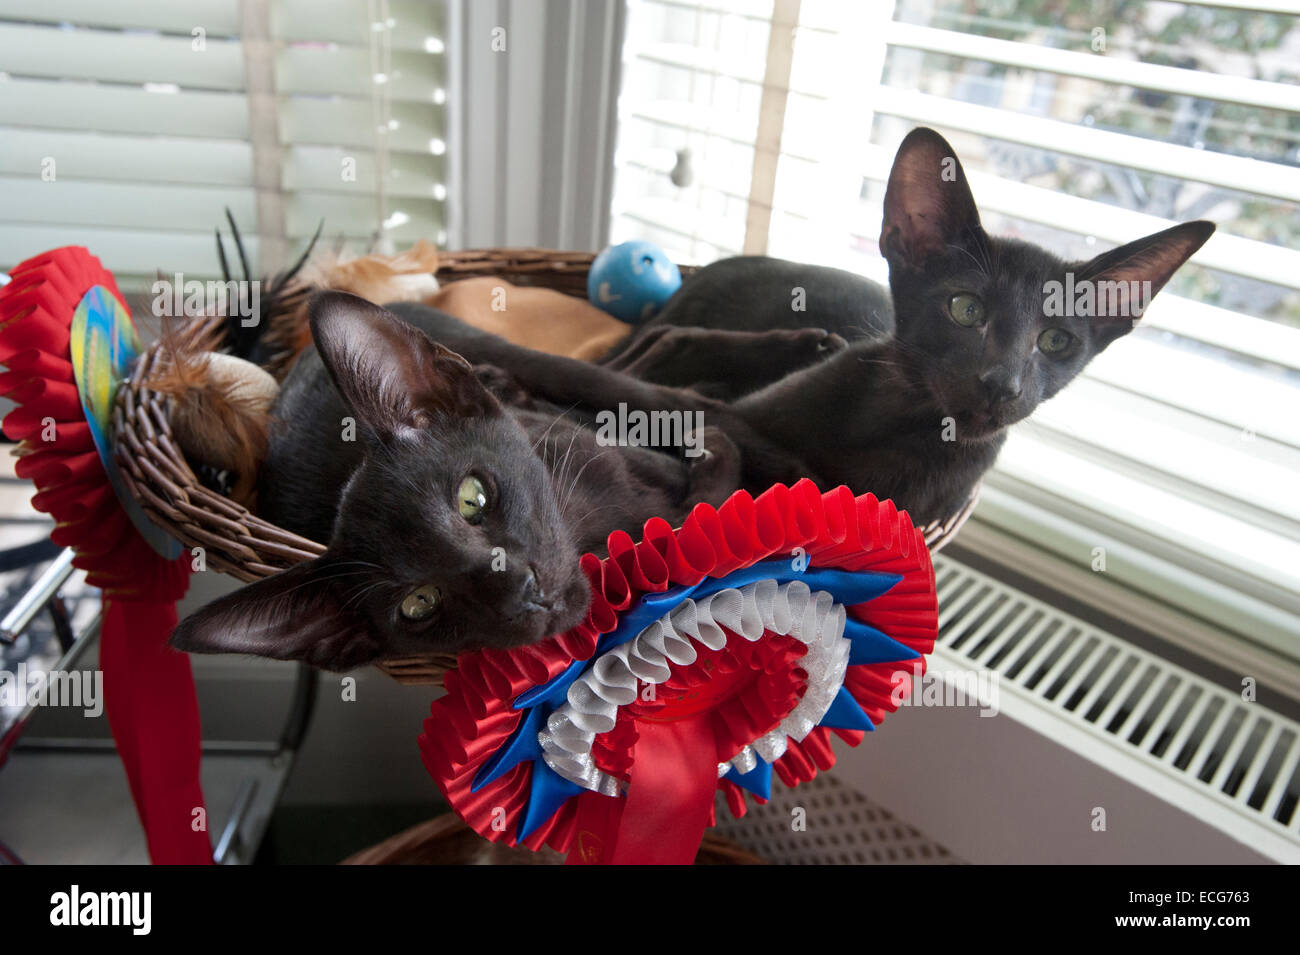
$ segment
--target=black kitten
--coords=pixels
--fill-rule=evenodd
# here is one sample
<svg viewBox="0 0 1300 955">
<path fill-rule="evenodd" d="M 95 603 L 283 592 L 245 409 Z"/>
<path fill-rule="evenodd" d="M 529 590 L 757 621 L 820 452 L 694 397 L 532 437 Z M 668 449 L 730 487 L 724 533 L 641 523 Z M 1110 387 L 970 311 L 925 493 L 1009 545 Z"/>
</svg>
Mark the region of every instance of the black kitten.
<svg viewBox="0 0 1300 955">
<path fill-rule="evenodd" d="M 892 498 L 922 523 L 954 513 L 998 455 L 1008 428 L 1062 389 L 1100 352 L 1134 327 L 1151 298 L 1215 230 L 1212 222 L 1186 222 L 1083 262 L 1067 262 L 1030 243 L 992 237 L 983 230 L 966 177 L 950 145 L 932 129 L 914 129 L 901 144 L 888 182 L 880 247 L 890 266 L 890 295 L 874 283 L 848 272 L 754 257 L 723 260 L 692 276 L 661 314 L 605 363 L 654 382 L 688 385 L 734 399 L 732 409 L 766 438 L 802 462 L 811 477 Z M 811 324 L 838 335 L 824 344 L 825 361 L 795 351 L 784 369 L 772 365 L 788 349 L 783 335 Z M 772 474 L 746 459 L 745 486 L 760 489 Z M 767 352 L 767 364 L 746 359 Z"/>
<path fill-rule="evenodd" d="M 201 609 L 177 626 L 171 644 L 186 651 L 250 653 L 342 670 L 388 656 L 527 644 L 570 628 L 586 613 L 590 591 L 577 559 L 618 526 L 635 532 L 654 512 L 677 518 L 701 498 L 718 503 L 735 485 L 739 456 L 721 436 L 710 436 L 711 452 L 697 466 L 645 449 L 598 447 L 593 433 L 518 396 L 521 407 L 506 409 L 483 382 L 507 395 L 515 389 L 509 377 L 492 368 L 477 368 L 393 314 L 346 293 L 328 292 L 314 298 L 309 309 L 314 346 L 298 358 L 271 413 L 277 420 L 262 473 L 258 508 L 265 519 L 330 546 L 324 555 L 242 589 Z"/>
</svg>

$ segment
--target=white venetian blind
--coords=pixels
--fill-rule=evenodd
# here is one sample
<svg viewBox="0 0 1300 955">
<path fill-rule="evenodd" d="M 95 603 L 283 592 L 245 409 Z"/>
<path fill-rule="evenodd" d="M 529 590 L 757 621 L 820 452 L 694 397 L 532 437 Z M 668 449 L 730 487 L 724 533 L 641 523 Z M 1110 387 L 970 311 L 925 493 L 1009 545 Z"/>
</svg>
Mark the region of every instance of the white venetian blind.
<svg viewBox="0 0 1300 955">
<path fill-rule="evenodd" d="M 632 0 L 614 208 L 615 238 L 647 237 L 694 263 L 747 249 L 846 268 L 882 281 L 888 273 L 877 249 L 885 180 L 898 142 L 913 125 L 933 126 L 952 142 L 968 174 L 987 229 L 1037 242 L 1078 260 L 1189 218 L 1212 218 L 1220 229 L 1152 304 L 1140 328 L 1094 361 L 1082 378 L 1013 431 L 976 516 L 1087 567 L 1104 548 L 1107 575 L 1278 652 L 1300 658 L 1300 83 L 1300 6 L 1290 0 L 1166 3 L 904 0 L 870 3 L 685 3 Z M 667 176 L 681 147 L 708 151 L 716 141 L 732 150 L 684 189 Z M 769 18 L 795 18 L 792 64 L 773 58 Z M 754 149 L 779 150 L 774 183 L 751 180 Z M 756 98 L 782 110 L 780 139 L 764 138 Z M 752 232 L 756 204 L 769 224 L 756 249 Z M 749 97 L 702 94 L 699 90 L 750 89 Z"/>
<path fill-rule="evenodd" d="M 730 0 L 706 4 L 684 2 L 635 0 L 629 3 L 618 119 L 614 197 L 611 213 L 611 242 L 637 237 L 655 241 L 680 263 L 703 263 L 742 252 L 773 2 Z"/>
<path fill-rule="evenodd" d="M 299 250 L 324 218 L 326 240 L 366 248 L 380 230 L 400 248 L 419 238 L 437 239 L 444 223 L 442 3 L 403 0 L 199 0 L 182 4 L 160 0 L 0 0 L 0 270 L 54 245 L 81 244 L 93 250 L 127 287 L 142 285 L 159 270 L 211 277 L 219 270 L 212 235 L 229 207 L 244 233 L 256 268 L 260 233 L 279 237 L 280 256 Z M 251 14 L 263 41 L 248 35 Z"/>
</svg>

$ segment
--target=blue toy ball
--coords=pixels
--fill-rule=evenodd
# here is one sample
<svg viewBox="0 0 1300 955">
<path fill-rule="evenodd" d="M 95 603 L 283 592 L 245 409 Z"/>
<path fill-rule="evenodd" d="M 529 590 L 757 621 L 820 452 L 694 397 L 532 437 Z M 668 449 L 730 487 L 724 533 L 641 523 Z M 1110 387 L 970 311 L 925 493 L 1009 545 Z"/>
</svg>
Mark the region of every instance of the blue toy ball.
<svg viewBox="0 0 1300 955">
<path fill-rule="evenodd" d="M 588 295 L 592 303 L 623 321 L 633 323 L 645 322 L 661 309 L 682 284 L 681 274 L 678 268 L 658 246 L 646 241 L 629 241 L 607 248 L 596 257 L 589 272 Z"/>
</svg>

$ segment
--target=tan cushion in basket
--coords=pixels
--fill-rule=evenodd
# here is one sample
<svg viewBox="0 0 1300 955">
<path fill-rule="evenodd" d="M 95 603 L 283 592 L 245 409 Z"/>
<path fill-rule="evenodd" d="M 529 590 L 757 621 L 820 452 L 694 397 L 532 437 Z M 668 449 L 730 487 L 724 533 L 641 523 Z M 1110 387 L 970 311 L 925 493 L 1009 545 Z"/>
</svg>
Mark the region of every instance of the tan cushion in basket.
<svg viewBox="0 0 1300 955">
<path fill-rule="evenodd" d="M 497 277 L 465 279 L 447 284 L 424 302 L 478 328 L 498 335 L 516 344 L 547 353 L 594 361 L 630 333 L 632 327 L 585 301 L 553 290 L 513 285 Z"/>
</svg>

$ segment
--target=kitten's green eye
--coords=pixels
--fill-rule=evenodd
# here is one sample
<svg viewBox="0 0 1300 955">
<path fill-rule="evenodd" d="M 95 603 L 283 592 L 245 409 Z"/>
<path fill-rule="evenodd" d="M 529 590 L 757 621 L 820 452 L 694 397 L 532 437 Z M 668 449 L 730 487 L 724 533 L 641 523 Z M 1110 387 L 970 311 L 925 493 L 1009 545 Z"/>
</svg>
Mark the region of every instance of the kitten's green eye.
<svg viewBox="0 0 1300 955">
<path fill-rule="evenodd" d="M 979 327 L 985 323 L 985 312 L 983 304 L 976 296 L 966 293 L 962 293 L 953 296 L 949 301 L 948 310 L 951 318 L 960 325 L 967 327 Z"/>
<path fill-rule="evenodd" d="M 1068 349 L 1074 340 L 1074 336 L 1067 331 L 1057 328 L 1049 328 L 1042 332 L 1038 339 L 1038 346 L 1041 352 L 1051 355 L 1062 353 Z"/>
<path fill-rule="evenodd" d="M 427 618 L 437 610 L 441 600 L 440 590 L 434 584 L 426 584 L 413 591 L 404 598 L 400 606 L 402 616 L 409 620 L 419 621 Z"/>
<path fill-rule="evenodd" d="M 487 502 L 486 490 L 483 484 L 478 478 L 471 475 L 465 478 L 460 485 L 457 495 L 459 511 L 462 517 L 471 524 L 481 523 Z"/>
</svg>

